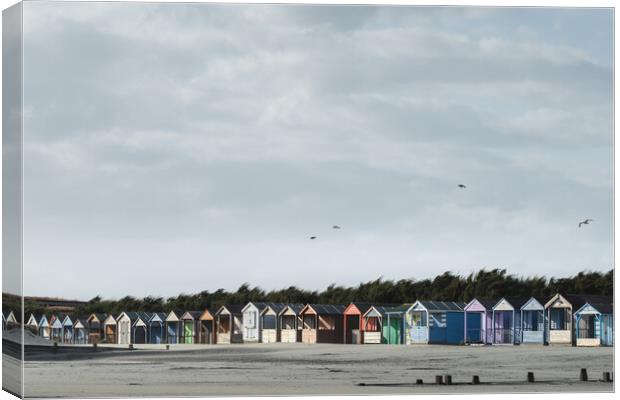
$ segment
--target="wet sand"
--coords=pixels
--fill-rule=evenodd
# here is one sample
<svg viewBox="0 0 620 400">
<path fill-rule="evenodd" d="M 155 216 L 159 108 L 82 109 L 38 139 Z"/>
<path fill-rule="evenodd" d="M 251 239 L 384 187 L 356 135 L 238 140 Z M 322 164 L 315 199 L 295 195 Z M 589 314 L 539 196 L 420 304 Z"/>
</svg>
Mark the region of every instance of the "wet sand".
<svg viewBox="0 0 620 400">
<path fill-rule="evenodd" d="M 613 348 L 592 348 L 527 346 L 451 346 L 329 345 L 277 344 L 212 345 L 174 345 L 168 352 L 161 346 L 137 346 L 138 350 L 80 354 L 61 354 L 46 355 L 25 363 L 25 396 L 36 397 L 186 396 L 266 395 L 388 394 L 449 393 L 562 392 L 576 391 L 611 392 L 614 384 L 599 381 L 605 371 L 613 371 Z M 451 374 L 454 385 L 435 385 L 435 375 Z M 587 368 L 590 382 L 579 382 L 580 368 Z M 528 370 L 534 372 L 537 383 L 525 383 Z M 471 385 L 472 375 L 479 375 L 482 385 Z M 424 385 L 415 385 L 416 379 L 423 379 Z"/>
</svg>

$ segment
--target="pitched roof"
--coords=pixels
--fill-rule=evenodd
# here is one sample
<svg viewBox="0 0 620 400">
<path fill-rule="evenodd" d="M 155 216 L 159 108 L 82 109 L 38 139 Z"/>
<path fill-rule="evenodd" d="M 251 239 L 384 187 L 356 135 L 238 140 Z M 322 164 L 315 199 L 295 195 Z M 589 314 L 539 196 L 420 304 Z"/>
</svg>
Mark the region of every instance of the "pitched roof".
<svg viewBox="0 0 620 400">
<path fill-rule="evenodd" d="M 203 312 L 199 311 L 186 311 L 181 317 L 181 319 L 190 319 L 197 320 L 201 316 Z M 186 315 L 190 317 L 191 318 L 184 318 Z"/>
<path fill-rule="evenodd" d="M 345 307 L 344 305 L 319 304 L 307 304 L 303 310 L 305 310 L 309 307 L 313 309 L 317 314 L 324 315 L 342 315 L 344 311 Z"/>
<path fill-rule="evenodd" d="M 613 297 L 611 296 L 598 295 L 580 294 L 568 294 L 562 295 L 572 306 L 574 311 L 580 308 L 585 304 L 588 303 L 592 305 L 593 303 L 600 304 L 613 304 Z"/>
<path fill-rule="evenodd" d="M 460 302 L 442 301 L 418 300 L 420 301 L 416 302 L 421 304 L 429 311 L 463 311 L 465 304 Z"/>
<path fill-rule="evenodd" d="M 523 305 L 529 301 L 531 297 L 503 297 L 503 299 L 507 301 L 515 310 L 519 310 Z M 497 303 L 502 300 L 500 300 L 496 303 L 497 306 Z"/>
<path fill-rule="evenodd" d="M 278 313 L 278 315 L 284 313 L 287 308 L 290 308 L 292 312 L 296 315 L 297 315 L 301 312 L 304 307 L 304 305 L 302 304 L 292 303 L 294 304 L 286 304 L 284 308 Z"/>
<path fill-rule="evenodd" d="M 260 312 L 263 313 L 269 309 L 273 310 L 276 315 L 280 314 L 285 308 L 286 308 L 287 304 L 281 303 L 266 303 L 266 307 Z"/>
<path fill-rule="evenodd" d="M 231 314 L 241 314 L 244 307 L 244 305 L 234 304 L 227 304 L 219 308 L 216 314 L 219 313 L 224 309 L 228 310 Z"/>
</svg>

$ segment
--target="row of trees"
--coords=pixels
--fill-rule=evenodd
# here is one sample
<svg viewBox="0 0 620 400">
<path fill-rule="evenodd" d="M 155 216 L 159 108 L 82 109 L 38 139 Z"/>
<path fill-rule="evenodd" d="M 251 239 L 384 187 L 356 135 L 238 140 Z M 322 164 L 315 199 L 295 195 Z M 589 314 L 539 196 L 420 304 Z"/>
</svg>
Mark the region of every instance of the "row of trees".
<svg viewBox="0 0 620 400">
<path fill-rule="evenodd" d="M 520 277 L 508 274 L 505 269 L 479 270 L 467 276 L 462 276 L 447 272 L 430 279 L 421 280 L 403 279 L 395 281 L 380 278 L 351 287 L 331 285 L 322 291 L 309 291 L 292 286 L 284 289 L 265 291 L 258 287 L 252 287 L 246 283 L 233 292 L 220 289 L 213 292 L 205 291 L 191 295 L 182 294 L 178 296 L 167 298 L 149 296 L 142 298 L 127 296 L 117 300 L 102 299 L 99 295 L 93 299 L 75 312 L 84 316 L 93 312 L 117 314 L 127 310 L 152 312 L 156 311 L 185 310 L 202 310 L 206 308 L 217 308 L 224 304 L 244 304 L 251 301 L 286 303 L 320 303 L 347 304 L 353 301 L 376 303 L 411 303 L 419 299 L 469 301 L 474 297 L 485 298 L 498 298 L 504 296 L 517 296 L 521 297 L 538 296 L 545 299 L 556 293 L 593 294 L 613 295 L 613 269 L 606 272 L 583 271 L 569 278 Z"/>
</svg>

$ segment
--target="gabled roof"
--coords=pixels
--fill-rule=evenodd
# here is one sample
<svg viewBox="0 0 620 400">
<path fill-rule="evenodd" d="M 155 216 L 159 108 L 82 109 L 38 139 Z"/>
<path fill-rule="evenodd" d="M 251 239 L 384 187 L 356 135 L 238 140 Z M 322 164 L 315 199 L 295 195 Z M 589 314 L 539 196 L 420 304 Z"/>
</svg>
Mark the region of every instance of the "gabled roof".
<svg viewBox="0 0 620 400">
<path fill-rule="evenodd" d="M 571 304 L 573 310 L 577 310 L 587 303 L 594 304 L 592 303 L 601 304 L 613 304 L 613 296 L 596 295 L 592 295 L 586 294 L 582 295 L 578 294 L 562 294 L 558 293 L 551 298 L 545 305 L 545 309 L 555 302 L 557 298 L 561 297 L 567 302 Z"/>
<path fill-rule="evenodd" d="M 465 305 L 464 309 L 467 308 L 475 302 L 477 302 L 483 306 L 486 310 L 491 311 L 494 305 L 497 304 L 500 299 L 479 298 L 473 298 L 472 300 Z"/>
<path fill-rule="evenodd" d="M 388 314 L 392 315 L 397 314 L 404 314 L 412 305 L 402 305 L 398 306 L 371 306 L 362 316 L 366 316 L 374 311 L 382 316 L 387 316 Z"/>
<path fill-rule="evenodd" d="M 162 322 L 164 322 L 166 318 L 167 315 L 165 313 L 161 312 L 152 312 L 154 313 L 149 313 L 151 314 L 148 322 L 151 322 L 157 319 L 157 318 Z"/>
<path fill-rule="evenodd" d="M 12 310 L 7 312 L 6 313 L 3 309 L 3 316 L 6 322 L 18 322 L 18 320 L 15 314 Z"/>
<path fill-rule="evenodd" d="M 31 321 L 34 322 L 34 325 L 38 326 L 41 318 L 40 314 L 31 313 L 28 319 L 27 324 L 31 324 Z"/>
<path fill-rule="evenodd" d="M 201 316 L 202 312 L 200 311 L 186 311 L 181 317 L 180 319 L 187 320 L 196 320 Z"/>
<path fill-rule="evenodd" d="M 87 321 L 89 324 L 92 320 L 96 319 L 101 323 L 103 323 L 107 317 L 107 315 L 102 313 L 92 313 L 88 316 Z"/>
<path fill-rule="evenodd" d="M 165 319 L 166 321 L 175 320 L 171 317 L 174 316 L 177 320 L 178 318 L 179 320 L 183 313 L 183 311 L 179 310 L 173 310 L 168 313 L 167 314 Z"/>
<path fill-rule="evenodd" d="M 69 315 L 64 315 L 64 317 L 61 321 L 62 325 L 65 326 L 71 326 L 73 325 L 73 321 Z"/>
<path fill-rule="evenodd" d="M 287 304 L 281 303 L 266 303 L 266 307 L 261 311 L 261 314 L 263 314 L 267 312 L 267 311 L 271 309 L 276 315 L 278 315 L 286 308 Z"/>
<path fill-rule="evenodd" d="M 349 309 L 354 307 L 358 309 L 363 316 L 373 305 L 374 304 L 369 303 L 355 302 L 351 302 L 345 309 L 344 311 L 345 313 L 349 311 Z"/>
<path fill-rule="evenodd" d="M 259 313 L 261 312 L 267 307 L 268 303 L 262 302 L 250 302 L 246 304 L 242 309 L 243 312 L 248 308 L 252 306 L 256 307 L 258 309 Z"/>
<path fill-rule="evenodd" d="M 84 327 L 88 326 L 87 325 L 86 321 L 87 319 L 87 317 L 75 317 L 73 321 L 73 327 L 75 327 L 79 324 L 80 324 Z"/>
<path fill-rule="evenodd" d="M 593 308 L 601 314 L 613 314 L 613 304 L 607 303 L 590 303 L 588 302 L 583 305 L 576 311 L 575 310 L 574 314 L 580 314 L 583 310 L 585 307 L 589 306 Z"/>
<path fill-rule="evenodd" d="M 496 304 L 492 307 L 494 308 L 503 300 L 504 300 L 510 304 L 515 310 L 520 310 L 522 306 L 530 300 L 530 298 L 522 297 L 504 297 L 497 301 Z"/>
<path fill-rule="evenodd" d="M 410 307 L 412 308 L 419 304 L 423 306 L 426 310 L 430 312 L 437 311 L 441 312 L 446 311 L 463 311 L 466 305 L 464 303 L 458 302 L 435 301 L 425 300 L 419 300 Z"/>
<path fill-rule="evenodd" d="M 319 304 L 307 304 L 300 312 L 300 314 L 306 313 L 310 309 L 314 310 L 318 315 L 342 315 L 344 311 L 345 307 L 344 305 Z"/>
<path fill-rule="evenodd" d="M 522 309 L 526 307 L 529 303 L 535 302 L 539 304 L 541 308 L 544 308 L 545 303 L 541 298 L 534 296 L 532 296 L 520 307 Z"/>
<path fill-rule="evenodd" d="M 215 313 L 212 309 L 208 308 L 205 308 L 202 312 L 198 319 L 201 320 L 210 320 L 214 318 L 215 314 Z"/>
<path fill-rule="evenodd" d="M 123 312 L 116 318 L 117 322 L 119 320 L 125 315 L 129 318 L 132 323 L 136 321 L 136 320 L 140 318 L 140 315 L 136 312 Z"/>
<path fill-rule="evenodd" d="M 216 315 L 220 314 L 222 311 L 226 310 L 231 314 L 235 315 L 236 314 L 242 314 L 242 311 L 244 307 L 243 305 L 225 305 L 221 307 L 220 307 L 216 313 Z"/>
<path fill-rule="evenodd" d="M 38 323 L 40 327 L 45 325 L 43 324 L 46 324 L 48 327 L 49 325 L 49 318 L 44 314 L 42 314 L 40 319 Z"/>
<path fill-rule="evenodd" d="M 299 314 L 304 307 L 304 305 L 302 304 L 298 304 L 292 303 L 294 304 L 286 304 L 286 306 L 277 314 L 280 315 L 286 312 L 287 309 L 290 309 L 295 315 L 299 315 Z"/>
</svg>

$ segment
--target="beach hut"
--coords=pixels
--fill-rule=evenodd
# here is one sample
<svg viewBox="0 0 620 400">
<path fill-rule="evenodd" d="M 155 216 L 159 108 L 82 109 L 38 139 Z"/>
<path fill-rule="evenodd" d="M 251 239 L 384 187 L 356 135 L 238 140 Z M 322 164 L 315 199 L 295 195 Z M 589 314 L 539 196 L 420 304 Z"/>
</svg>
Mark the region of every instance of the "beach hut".
<svg viewBox="0 0 620 400">
<path fill-rule="evenodd" d="M 532 297 L 521 306 L 521 324 L 520 328 L 521 332 L 521 343 L 526 344 L 544 344 L 545 339 L 544 338 L 544 302 L 535 297 Z"/>
<path fill-rule="evenodd" d="M 377 344 L 381 343 L 390 344 L 403 344 L 404 335 L 404 329 L 405 313 L 409 306 L 398 306 L 394 307 L 380 306 L 371 306 L 362 317 L 363 325 L 363 343 L 368 344 Z"/>
<path fill-rule="evenodd" d="M 586 302 L 574 313 L 576 332 L 575 331 L 576 346 L 613 346 L 613 306 L 611 297 L 608 302 L 595 303 Z"/>
<path fill-rule="evenodd" d="M 484 299 L 473 298 L 464 308 L 464 324 L 465 344 L 484 344 L 492 342 L 492 309 L 498 300 Z"/>
<path fill-rule="evenodd" d="M 198 331 L 196 327 L 198 320 L 202 313 L 203 312 L 197 311 L 187 311 L 181 316 L 180 321 L 180 339 L 179 343 L 190 344 L 196 343 L 196 339 Z"/>
<path fill-rule="evenodd" d="M 87 327 L 88 335 L 88 343 L 92 344 L 101 342 L 104 336 L 104 322 L 106 318 L 105 314 L 93 313 L 89 315 L 85 322 Z"/>
<path fill-rule="evenodd" d="M 242 310 L 244 306 L 238 305 L 226 305 L 219 308 L 215 315 L 216 329 L 216 343 L 219 344 L 242 343 L 243 339 L 242 326 L 243 314 Z"/>
<path fill-rule="evenodd" d="M 19 323 L 13 311 L 4 311 L 3 309 L 3 330 L 5 330 L 10 329 L 19 325 Z"/>
<path fill-rule="evenodd" d="M 63 323 L 64 316 L 57 314 L 53 314 L 50 320 L 50 340 L 57 342 L 62 342 L 63 338 Z"/>
<path fill-rule="evenodd" d="M 136 344 L 144 344 L 148 343 L 148 330 L 149 322 L 152 317 L 152 313 L 148 312 L 135 312 L 136 316 L 135 320 L 132 320 L 131 331 L 131 343 Z"/>
<path fill-rule="evenodd" d="M 39 335 L 39 323 L 41 318 L 41 314 L 37 314 L 31 313 L 26 323 L 25 327 L 29 329 L 33 332 Z"/>
<path fill-rule="evenodd" d="M 147 342 L 151 344 L 160 344 L 164 342 L 165 334 L 165 326 L 166 313 L 151 313 L 151 317 L 148 321 L 148 337 Z"/>
<path fill-rule="evenodd" d="M 74 330 L 73 326 L 73 322 L 69 315 L 65 315 L 62 321 L 62 342 L 65 343 L 72 343 L 73 341 Z"/>
<path fill-rule="evenodd" d="M 261 343 L 274 343 L 280 341 L 280 334 L 279 315 L 287 305 L 280 303 L 267 303 L 265 308 L 261 312 L 259 316 L 259 324 Z"/>
<path fill-rule="evenodd" d="M 364 343 L 363 335 L 364 327 L 363 315 L 370 309 L 372 305 L 368 303 L 352 302 L 345 308 L 343 321 L 344 329 L 344 335 L 343 339 L 345 344 L 359 344 Z"/>
<path fill-rule="evenodd" d="M 287 304 L 282 310 L 278 316 L 279 322 L 280 336 L 279 340 L 283 343 L 293 343 L 301 341 L 302 323 L 300 317 L 300 312 L 305 306 L 301 304 Z"/>
<path fill-rule="evenodd" d="M 345 305 L 308 304 L 300 311 L 300 315 L 302 322 L 302 342 L 307 343 L 343 343 L 344 337 L 344 329 L 343 322 Z"/>
<path fill-rule="evenodd" d="M 168 313 L 165 320 L 166 343 L 171 344 L 175 344 L 179 342 L 180 330 L 180 318 L 183 314 L 183 312 L 178 310 L 173 310 Z"/>
<path fill-rule="evenodd" d="M 198 343 L 203 344 L 215 344 L 215 317 L 214 312 L 207 308 L 201 313 L 198 319 L 197 326 L 198 324 Z"/>
<path fill-rule="evenodd" d="M 118 337 L 117 342 L 119 344 L 130 344 L 134 343 L 133 341 L 134 325 L 139 318 L 140 318 L 137 312 L 122 312 L 117 319 L 117 333 Z"/>
<path fill-rule="evenodd" d="M 521 320 L 521 308 L 528 300 L 527 298 L 507 297 L 503 297 L 493 306 L 492 311 L 493 329 L 492 344 L 516 344 L 520 343 L 521 336 L 520 332 Z"/>
<path fill-rule="evenodd" d="M 74 319 L 73 328 L 73 334 L 72 343 L 77 344 L 87 344 L 88 340 L 87 318 L 78 317 Z"/>
<path fill-rule="evenodd" d="M 51 334 L 51 330 L 49 321 L 46 315 L 43 314 L 40 319 L 39 322 L 39 336 L 40 336 L 46 339 L 50 339 Z"/>
<path fill-rule="evenodd" d="M 103 340 L 107 343 L 117 344 L 118 340 L 117 329 L 117 325 L 116 318 L 112 315 L 108 315 L 105 319 L 103 324 L 104 326 L 104 336 Z"/>
<path fill-rule="evenodd" d="M 551 298 L 545 305 L 546 321 L 546 340 L 548 344 L 573 344 L 573 323 L 572 318 L 574 301 L 581 302 L 574 297 L 567 295 L 562 295 L 558 293 Z"/>
<path fill-rule="evenodd" d="M 406 311 L 406 344 L 422 343 L 447 344 L 460 344 L 464 343 L 464 303 L 437 301 L 422 301 L 418 300 Z"/>
<path fill-rule="evenodd" d="M 261 339 L 262 329 L 262 320 L 261 316 L 263 312 L 272 303 L 250 302 L 242 308 L 243 315 L 242 319 L 243 329 L 243 341 L 246 342 L 254 343 L 262 341 Z M 281 304 L 274 305 L 279 308 L 285 306 Z M 266 319 L 270 320 L 270 315 L 268 315 Z"/>
</svg>

